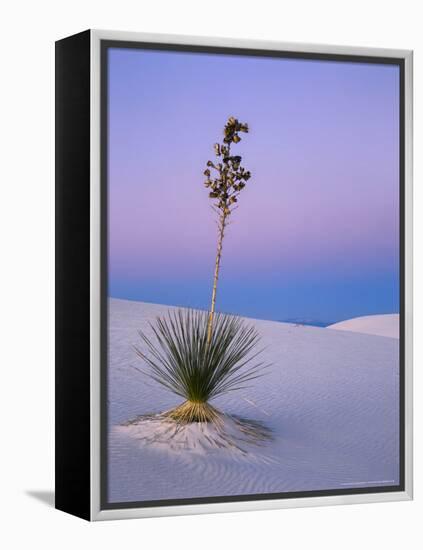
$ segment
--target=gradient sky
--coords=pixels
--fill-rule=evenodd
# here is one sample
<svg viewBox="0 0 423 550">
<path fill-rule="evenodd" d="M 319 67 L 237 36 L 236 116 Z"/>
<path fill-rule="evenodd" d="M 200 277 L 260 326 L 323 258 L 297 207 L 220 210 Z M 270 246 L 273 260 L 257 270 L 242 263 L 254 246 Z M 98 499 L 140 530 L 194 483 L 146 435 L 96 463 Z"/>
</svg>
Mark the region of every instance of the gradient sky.
<svg viewBox="0 0 423 550">
<path fill-rule="evenodd" d="M 295 318 L 331 322 L 368 314 L 399 312 L 399 71 L 398 66 L 123 49 L 112 48 L 109 52 L 109 293 L 111 297 L 204 308 L 209 306 L 216 248 L 217 228 L 202 174 L 207 160 L 214 158 L 213 143 L 222 139 L 222 129 L 230 114 L 250 124 L 250 131 L 233 150 L 243 156 L 243 164 L 253 175 L 242 193 L 225 238 L 216 309 L 253 317 L 280 320 Z"/>
</svg>

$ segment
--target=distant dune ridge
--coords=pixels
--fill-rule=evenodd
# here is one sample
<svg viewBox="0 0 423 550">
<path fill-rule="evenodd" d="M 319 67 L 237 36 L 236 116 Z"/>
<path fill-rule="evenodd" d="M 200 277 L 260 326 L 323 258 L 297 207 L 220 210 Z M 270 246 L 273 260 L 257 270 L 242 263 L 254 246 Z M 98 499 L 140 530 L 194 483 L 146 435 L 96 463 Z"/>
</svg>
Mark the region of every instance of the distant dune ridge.
<svg viewBox="0 0 423 550">
<path fill-rule="evenodd" d="M 359 317 L 336 323 L 331 325 L 327 328 L 338 330 L 355 332 L 382 336 L 394 338 L 399 338 L 399 314 L 386 314 L 382 315 L 375 315 Z"/>
<path fill-rule="evenodd" d="M 133 344 L 139 345 L 138 329 L 148 330 L 148 322 L 174 308 L 164 305 L 109 299 L 109 333 L 108 399 L 109 497 L 112 502 L 121 502 L 316 490 L 397 485 L 399 478 L 398 389 L 399 379 L 398 338 L 354 332 L 355 320 L 352 329 L 331 330 L 263 320 L 245 319 L 259 331 L 264 349 L 263 360 L 272 364 L 265 376 L 251 382 L 248 388 L 223 395 L 212 402 L 221 412 L 263 424 L 272 432 L 272 439 L 261 446 L 243 446 L 247 453 L 241 456 L 235 449 L 219 448 L 213 443 L 201 449 L 195 446 L 199 432 L 191 425 L 185 436 L 175 435 L 173 448 L 163 444 L 162 432 L 168 428 L 151 422 L 146 427 L 130 423 L 140 415 L 156 415 L 179 404 L 183 400 L 166 391 L 142 373 L 143 365 L 134 353 Z"/>
</svg>

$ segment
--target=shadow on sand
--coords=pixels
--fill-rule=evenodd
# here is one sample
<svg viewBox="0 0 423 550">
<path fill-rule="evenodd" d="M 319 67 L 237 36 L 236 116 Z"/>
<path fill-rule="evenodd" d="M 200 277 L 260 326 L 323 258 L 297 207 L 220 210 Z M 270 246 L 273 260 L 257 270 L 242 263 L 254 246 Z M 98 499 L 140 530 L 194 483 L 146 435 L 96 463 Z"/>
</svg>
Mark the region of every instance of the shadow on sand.
<svg viewBox="0 0 423 550">
<path fill-rule="evenodd" d="M 273 439 L 272 431 L 260 422 L 247 419 L 234 415 L 220 413 L 215 421 L 206 423 L 198 422 L 181 424 L 171 419 L 165 414 L 140 415 L 134 419 L 121 424 L 120 428 L 128 431 L 131 436 L 145 444 L 158 445 L 174 451 L 189 451 L 200 452 L 229 450 L 245 457 L 251 455 L 251 447 L 260 447 Z"/>
</svg>

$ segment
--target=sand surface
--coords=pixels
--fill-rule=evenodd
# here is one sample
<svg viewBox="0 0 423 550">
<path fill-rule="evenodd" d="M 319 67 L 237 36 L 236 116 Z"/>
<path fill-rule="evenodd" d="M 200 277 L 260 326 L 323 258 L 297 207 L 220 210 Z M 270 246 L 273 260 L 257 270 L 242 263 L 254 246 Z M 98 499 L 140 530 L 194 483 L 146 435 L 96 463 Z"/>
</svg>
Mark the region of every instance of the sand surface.
<svg viewBox="0 0 423 550">
<path fill-rule="evenodd" d="M 248 439 L 232 448 L 215 444 L 212 433 L 208 445 L 196 425 L 172 437 L 173 445 L 168 445 L 163 432 L 167 429 L 154 416 L 181 403 L 181 399 L 168 392 L 139 372 L 141 364 L 133 349 L 133 344 L 139 344 L 137 329 L 146 328 L 147 322 L 171 309 L 167 306 L 109 299 L 109 388 L 108 395 L 109 417 L 109 502 L 120 502 L 331 489 L 397 484 L 399 475 L 398 402 L 399 369 L 398 362 L 398 340 L 394 338 L 268 321 L 248 319 L 259 331 L 266 350 L 263 354 L 265 360 L 272 363 L 265 376 L 252 383 L 250 388 L 222 396 L 213 401 L 213 405 L 228 415 L 228 435 L 239 428 L 232 423 L 241 417 L 271 429 L 272 439 L 257 443 Z M 148 423 L 124 425 L 139 416 L 152 415 Z"/>
<path fill-rule="evenodd" d="M 399 338 L 399 314 L 386 314 L 382 315 L 376 315 L 359 317 L 336 323 L 326 328 L 376 335 L 395 338 Z"/>
</svg>

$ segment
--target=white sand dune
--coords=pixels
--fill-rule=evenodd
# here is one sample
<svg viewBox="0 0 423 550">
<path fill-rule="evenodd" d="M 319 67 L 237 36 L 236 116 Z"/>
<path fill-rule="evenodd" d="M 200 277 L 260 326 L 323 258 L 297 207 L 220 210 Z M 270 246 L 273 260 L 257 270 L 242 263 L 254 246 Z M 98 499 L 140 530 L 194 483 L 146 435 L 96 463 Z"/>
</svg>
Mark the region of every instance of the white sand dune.
<svg viewBox="0 0 423 550">
<path fill-rule="evenodd" d="M 182 401 L 139 372 L 141 364 L 133 349 L 133 344 L 139 344 L 138 329 L 146 330 L 148 321 L 172 308 L 167 306 L 111 299 L 109 303 L 109 369 L 108 373 L 109 435 L 109 498 L 111 502 L 120 502 L 332 489 L 397 484 L 399 479 L 398 388 L 399 383 L 398 340 L 393 338 L 259 320 L 248 319 L 260 332 L 265 350 L 263 360 L 273 363 L 265 376 L 251 383 L 250 388 L 222 396 L 213 401 L 213 405 L 233 418 L 246 418 L 263 424 L 271 430 L 274 438 L 259 445 L 241 445 L 245 452 L 242 456 L 234 449 L 220 448 L 211 437 L 211 444 L 199 450 L 196 446 L 199 434 L 196 426 L 176 435 L 173 449 L 163 439 L 163 424 L 157 424 L 155 415 L 175 406 Z M 141 415 L 152 414 L 152 421 L 147 428 L 139 425 L 121 426 Z"/>
<path fill-rule="evenodd" d="M 383 336 L 395 338 L 399 338 L 399 314 L 385 314 L 383 315 L 375 315 L 359 317 L 336 323 L 327 327 L 331 329 L 355 332 Z"/>
</svg>

